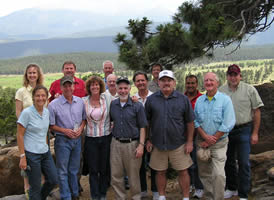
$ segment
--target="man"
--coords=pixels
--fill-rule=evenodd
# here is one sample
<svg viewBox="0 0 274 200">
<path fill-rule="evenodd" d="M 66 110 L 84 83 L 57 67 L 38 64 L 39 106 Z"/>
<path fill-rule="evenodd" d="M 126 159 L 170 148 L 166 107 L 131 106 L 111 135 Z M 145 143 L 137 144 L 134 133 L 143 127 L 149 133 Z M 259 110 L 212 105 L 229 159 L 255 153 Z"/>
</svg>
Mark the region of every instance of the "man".
<svg viewBox="0 0 274 200">
<path fill-rule="evenodd" d="M 203 194 L 203 186 L 200 180 L 198 173 L 197 161 L 196 156 L 196 149 L 195 140 L 194 138 L 194 142 L 193 150 L 190 154 L 194 164 L 189 168 L 189 172 L 190 176 L 191 184 L 193 184 L 195 191 L 193 195 L 193 197 L 200 198 L 202 198 Z M 203 94 L 199 92 L 198 87 L 198 80 L 196 76 L 194 75 L 187 75 L 185 79 L 185 95 L 187 96 L 191 103 L 193 109 L 194 111 L 196 100 Z M 195 139 L 197 133 L 195 131 L 194 137 Z"/>
<path fill-rule="evenodd" d="M 56 163 L 60 192 L 61 199 L 78 199 L 79 193 L 77 174 L 79 170 L 80 165 L 81 149 L 81 134 L 84 128 L 85 124 L 86 115 L 85 110 L 84 103 L 82 99 L 73 95 L 74 87 L 74 82 L 72 76 L 64 76 L 60 81 L 62 94 L 60 97 L 54 100 L 49 104 L 48 108 L 50 112 L 50 128 L 56 135 L 54 147 L 55 147 Z"/>
<path fill-rule="evenodd" d="M 69 76 L 73 77 L 74 85 L 74 90 L 73 95 L 80 97 L 82 97 L 86 96 L 85 86 L 85 82 L 83 80 L 76 77 L 75 76 L 76 70 L 76 66 L 74 62 L 70 61 L 65 61 L 62 67 L 62 71 L 64 75 L 65 76 Z M 60 97 L 58 96 L 62 95 L 62 91 L 60 87 L 60 80 L 62 79 L 58 79 L 51 84 L 49 91 L 50 95 L 49 102 L 50 102 L 54 99 Z"/>
<path fill-rule="evenodd" d="M 203 198 L 209 200 L 224 200 L 225 176 L 224 168 L 226 159 L 226 153 L 228 141 L 228 134 L 235 124 L 235 117 L 231 99 L 226 95 L 218 91 L 219 80 L 216 74 L 210 72 L 205 74 L 204 79 L 204 87 L 207 93 L 199 97 L 195 105 L 195 127 L 198 133 L 197 137 L 197 148 L 202 148 L 207 149 L 210 153 L 210 158 L 206 160 L 202 157 L 197 156 L 198 169 L 201 181 L 204 188 L 204 194 Z"/>
<path fill-rule="evenodd" d="M 147 99 L 151 94 L 153 94 L 152 92 L 148 90 L 148 78 L 146 73 L 139 71 L 135 73 L 133 77 L 133 81 L 138 90 L 138 91 L 135 95 L 139 102 L 143 104 L 144 107 Z M 150 154 L 147 153 L 146 150 L 145 151 L 142 158 L 142 164 L 140 170 L 141 193 L 141 197 L 145 197 L 148 195 L 147 192 L 146 170 L 146 165 L 147 157 L 150 158 Z M 156 180 L 155 179 L 156 171 L 152 169 L 151 170 L 151 189 L 153 196 L 153 200 L 158 200 L 159 196 L 158 192 L 157 191 L 157 187 L 155 182 Z"/>
<path fill-rule="evenodd" d="M 111 74 L 112 74 L 114 70 L 114 66 L 113 62 L 112 62 L 108 60 L 107 60 L 103 62 L 103 69 L 104 75 L 104 79 L 106 90 L 108 89 L 107 81 L 107 77 Z"/>
<path fill-rule="evenodd" d="M 145 127 L 147 126 L 147 122 L 144 109 L 141 103 L 138 102 L 134 103 L 129 96 L 131 87 L 129 80 L 125 77 L 121 77 L 117 79 L 117 91 L 119 98 L 114 100 L 111 102 L 110 113 L 111 119 L 114 123 L 112 134 L 113 136 L 111 146 L 110 158 L 111 168 L 111 183 L 115 193 L 116 199 L 123 200 L 127 200 L 126 194 L 126 190 L 124 186 L 124 170 L 129 177 L 130 190 L 131 194 L 131 198 L 134 200 L 141 200 L 141 192 L 139 174 L 144 149 L 145 135 Z"/>
<path fill-rule="evenodd" d="M 156 64 L 153 64 L 151 68 L 151 72 L 153 77 L 153 80 L 151 81 L 149 81 L 148 85 L 148 89 L 152 92 L 154 92 L 152 93 L 156 92 L 160 90 L 158 83 L 159 74 L 163 69 L 162 65 L 158 63 L 154 63 Z"/>
<path fill-rule="evenodd" d="M 249 160 L 250 148 L 250 143 L 255 145 L 258 141 L 258 137 L 260 122 L 260 107 L 264 106 L 264 105 L 256 89 L 252 86 L 241 81 L 242 78 L 241 73 L 239 66 L 233 64 L 228 67 L 227 74 L 227 83 L 219 89 L 226 94 L 231 97 L 236 117 L 236 124 L 232 131 L 230 132 L 229 137 L 229 141 L 227 153 L 227 160 L 225 170 L 227 178 L 226 187 L 225 198 L 229 198 L 238 193 L 238 196 L 243 200 L 248 198 L 248 193 L 250 189 L 250 164 Z"/>
<path fill-rule="evenodd" d="M 116 98 L 118 98 L 118 96 L 116 88 L 116 84 L 117 76 L 113 74 L 111 74 L 107 76 L 107 84 L 108 90 L 107 88 L 106 93 L 108 93 L 112 96 Z"/>
<path fill-rule="evenodd" d="M 183 193 L 183 200 L 189 200 L 189 188 L 190 182 L 187 168 L 188 169 L 192 164 L 191 156 L 189 155 L 193 148 L 194 114 L 189 101 L 187 97 L 175 90 L 176 82 L 173 72 L 169 70 L 165 70 L 159 73 L 159 84 L 160 90 L 148 97 L 145 105 L 147 117 L 149 124 L 147 130 L 151 130 L 150 138 L 147 142 L 147 149 L 149 153 L 152 149 L 150 164 L 151 168 L 157 171 L 156 178 L 156 182 L 159 195 L 159 200 L 165 200 L 166 198 L 165 188 L 167 183 L 166 174 L 169 160 L 174 169 L 178 171 L 179 175 L 179 183 Z M 187 133 L 184 133 L 186 129 Z"/>
</svg>

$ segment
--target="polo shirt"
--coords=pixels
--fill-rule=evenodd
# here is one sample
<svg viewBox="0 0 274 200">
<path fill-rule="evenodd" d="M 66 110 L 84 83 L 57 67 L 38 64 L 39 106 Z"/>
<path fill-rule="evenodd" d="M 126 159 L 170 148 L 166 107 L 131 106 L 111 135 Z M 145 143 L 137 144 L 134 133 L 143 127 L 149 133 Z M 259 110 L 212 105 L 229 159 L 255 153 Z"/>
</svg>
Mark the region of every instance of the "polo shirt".
<svg viewBox="0 0 274 200">
<path fill-rule="evenodd" d="M 24 146 L 25 150 L 32 153 L 41 154 L 46 153 L 49 149 L 49 148 L 46 142 L 47 140 L 47 134 L 49 126 L 49 112 L 47 108 L 43 109 L 42 117 L 33 105 L 31 105 L 31 106 L 23 110 L 19 117 L 17 123 L 21 124 L 25 129 L 24 140 Z"/>
<path fill-rule="evenodd" d="M 140 103 L 142 103 L 143 106 L 145 106 L 146 101 L 149 96 L 153 94 L 153 91 L 152 93 L 149 89 L 148 92 L 148 93 L 145 99 L 141 98 L 138 93 L 138 91 L 135 95 Z"/>
<path fill-rule="evenodd" d="M 69 129 L 73 129 L 76 124 L 79 126 L 82 122 L 84 120 L 86 120 L 86 116 L 85 107 L 84 103 L 82 99 L 76 96 L 73 96 L 72 103 L 69 103 L 66 98 L 63 95 L 58 98 L 54 99 L 49 105 L 48 107 L 50 114 L 50 125 L 55 125 L 60 127 Z M 64 135 L 64 134 L 60 132 L 54 131 L 56 135 Z"/>
<path fill-rule="evenodd" d="M 78 97 L 82 97 L 86 96 L 85 83 L 83 80 L 78 78 L 74 76 L 74 90 L 73 95 Z M 60 80 L 62 79 L 59 79 L 55 81 L 51 84 L 49 91 L 50 95 L 49 102 L 50 102 L 56 97 L 54 97 L 56 93 L 62 94 L 60 83 Z"/>
<path fill-rule="evenodd" d="M 24 109 L 32 105 L 33 105 L 32 95 L 32 91 L 33 89 L 29 84 L 27 87 L 23 87 L 17 90 L 16 94 L 15 95 L 15 99 L 21 101 L 23 104 L 23 109 Z"/>
<path fill-rule="evenodd" d="M 197 93 L 197 95 L 190 101 L 193 109 L 194 110 L 196 102 L 199 96 L 200 97 L 202 95 L 204 95 L 198 91 L 200 90 L 198 90 Z M 186 93 L 185 94 L 186 96 Z"/>
<path fill-rule="evenodd" d="M 239 125 L 247 123 L 252 121 L 253 116 L 252 115 L 252 110 L 256 109 L 260 107 L 265 106 L 264 105 L 255 87 L 252 86 L 241 81 L 235 91 L 232 91 L 229 87 L 227 83 L 219 88 L 219 92 L 220 91 L 228 95 L 231 99 L 233 103 L 235 113 L 236 117 L 236 125 Z"/>
<path fill-rule="evenodd" d="M 154 81 L 152 80 L 153 81 L 149 81 L 148 84 L 148 89 L 152 92 L 154 93 L 160 90 L 160 88 L 158 84 Z"/>
<path fill-rule="evenodd" d="M 128 100 L 124 106 L 122 108 L 119 98 L 114 100 L 111 102 L 110 113 L 111 121 L 115 122 L 114 123 L 114 126 L 112 132 L 113 136 L 117 138 L 139 138 L 140 136 L 140 128 L 145 128 L 147 125 L 147 121 L 144 108 L 142 104 L 139 102 L 132 102 L 131 98 L 129 96 Z"/>
<path fill-rule="evenodd" d="M 194 121 L 194 114 L 189 100 L 186 96 L 181 93 L 177 91 L 173 91 L 169 97 L 165 98 L 161 91 L 158 91 L 147 98 L 146 102 L 145 107 L 147 118 L 149 122 L 151 130 L 151 143 L 161 150 L 171 150 L 175 149 L 184 144 L 186 140 L 184 132 L 185 132 L 187 123 Z"/>
<path fill-rule="evenodd" d="M 198 98 L 195 107 L 195 128 L 201 127 L 208 135 L 214 135 L 217 131 L 224 132 L 223 138 L 227 137 L 228 133 L 231 131 L 235 124 L 235 116 L 232 102 L 230 98 L 225 94 L 218 91 L 217 92 L 214 96 L 210 102 L 206 94 L 203 95 Z"/>
</svg>

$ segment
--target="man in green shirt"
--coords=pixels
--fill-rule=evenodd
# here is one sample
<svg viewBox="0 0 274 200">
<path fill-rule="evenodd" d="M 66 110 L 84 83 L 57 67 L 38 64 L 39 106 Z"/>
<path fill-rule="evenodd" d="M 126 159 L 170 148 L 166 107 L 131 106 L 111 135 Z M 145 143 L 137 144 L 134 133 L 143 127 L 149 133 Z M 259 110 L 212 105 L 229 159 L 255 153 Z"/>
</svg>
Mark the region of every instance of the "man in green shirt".
<svg viewBox="0 0 274 200">
<path fill-rule="evenodd" d="M 241 82 L 242 77 L 240 67 L 234 64 L 228 67 L 227 74 L 227 83 L 218 89 L 218 90 L 230 96 L 232 101 L 236 117 L 236 124 L 232 131 L 229 134 L 229 141 L 227 153 L 227 159 L 225 169 L 227 179 L 226 180 L 226 189 L 224 197 L 229 198 L 238 194 L 240 200 L 244 200 L 248 198 L 248 193 L 250 189 L 250 172 L 251 174 L 249 158 L 250 150 L 250 144 L 254 144 L 258 143 L 258 138 L 261 115 L 260 111 L 260 107 L 264 106 L 264 105 L 256 89 L 251 85 Z"/>
</svg>

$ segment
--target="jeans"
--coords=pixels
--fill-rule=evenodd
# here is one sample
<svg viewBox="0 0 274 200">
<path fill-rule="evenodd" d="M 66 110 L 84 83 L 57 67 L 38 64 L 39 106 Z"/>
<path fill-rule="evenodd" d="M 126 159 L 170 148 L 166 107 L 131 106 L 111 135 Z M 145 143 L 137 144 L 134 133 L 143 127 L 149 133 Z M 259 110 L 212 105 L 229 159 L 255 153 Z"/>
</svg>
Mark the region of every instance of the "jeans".
<svg viewBox="0 0 274 200">
<path fill-rule="evenodd" d="M 109 136 L 95 137 L 86 137 L 85 140 L 84 151 L 85 159 L 88 165 L 89 177 L 90 191 L 92 199 L 98 199 L 101 197 L 105 197 L 108 187 L 110 177 L 108 172 L 110 163 L 110 149 L 111 135 L 107 135 Z"/>
<path fill-rule="evenodd" d="M 60 193 L 61 199 L 65 199 L 69 200 L 73 197 L 77 197 L 79 195 L 77 174 L 79 170 L 80 166 L 81 148 L 81 137 L 75 138 L 77 139 L 73 139 L 63 136 L 57 135 L 55 139 L 55 145 L 54 143 L 55 148 L 56 162 L 57 171 L 59 183 Z"/>
<path fill-rule="evenodd" d="M 227 155 L 227 161 L 225 166 L 226 178 L 227 176 L 226 183 L 226 188 L 230 190 L 238 190 L 238 196 L 241 198 L 248 198 L 248 193 L 250 189 L 251 173 L 249 157 L 250 152 L 251 148 L 250 145 L 250 141 L 252 129 L 252 125 L 251 124 L 237 129 L 233 129 L 229 134 L 229 141 Z M 238 160 L 238 162 L 235 161 Z"/>
<path fill-rule="evenodd" d="M 141 190 L 142 192 L 147 191 L 147 186 L 146 175 L 146 171 L 147 163 L 149 162 L 150 158 L 150 153 L 147 152 L 145 148 L 144 149 L 144 153 L 142 157 L 142 162 L 140 170 L 140 176 Z M 153 192 L 157 192 L 156 179 L 156 171 L 150 168 L 151 172 L 151 191 Z"/>
<path fill-rule="evenodd" d="M 57 184 L 58 183 L 57 178 L 57 174 L 55 165 L 52 157 L 50 151 L 46 153 L 40 154 L 33 153 L 26 151 L 25 151 L 27 162 L 31 169 L 26 171 L 28 176 L 30 187 L 29 195 L 31 200 L 45 200 L 51 191 Z M 41 176 L 42 172 L 45 177 L 45 182 L 41 189 Z"/>
</svg>

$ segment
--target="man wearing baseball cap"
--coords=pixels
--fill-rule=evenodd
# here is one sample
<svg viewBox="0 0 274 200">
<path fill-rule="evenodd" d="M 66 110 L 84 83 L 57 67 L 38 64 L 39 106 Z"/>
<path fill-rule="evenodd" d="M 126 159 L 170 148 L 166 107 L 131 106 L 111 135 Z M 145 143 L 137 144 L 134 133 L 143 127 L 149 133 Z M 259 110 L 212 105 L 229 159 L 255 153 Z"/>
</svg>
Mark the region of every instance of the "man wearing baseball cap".
<svg viewBox="0 0 274 200">
<path fill-rule="evenodd" d="M 61 199 L 73 199 L 71 200 L 79 199 L 79 190 L 77 174 L 79 170 L 80 166 L 81 144 L 81 135 L 83 130 L 86 123 L 86 117 L 85 106 L 83 100 L 79 97 L 73 95 L 74 89 L 74 81 L 72 76 L 65 76 L 60 79 L 60 86 L 62 93 L 62 95 L 51 102 L 48 107 L 50 114 L 50 127 L 56 136 L 54 144 L 56 159 L 56 165 L 58 177 L 60 192 Z"/>
<path fill-rule="evenodd" d="M 158 91 L 148 97 L 145 106 L 149 126 L 146 130 L 150 130 L 149 139 L 147 143 L 147 151 L 151 153 L 150 167 L 157 171 L 156 178 L 156 182 L 159 195 L 159 200 L 166 200 L 166 195 L 165 188 L 167 183 L 166 174 L 169 160 L 174 169 L 178 171 L 179 175 L 179 181 L 183 194 L 183 200 L 189 200 L 189 191 L 190 181 L 188 171 L 187 169 L 192 165 L 190 154 L 193 148 L 194 117 L 193 109 L 187 97 L 181 93 L 175 90 L 176 82 L 173 72 L 169 70 L 162 70 L 159 75 L 159 83 L 160 91 Z"/>
<path fill-rule="evenodd" d="M 250 189 L 250 180 L 251 174 L 249 157 L 250 151 L 250 144 L 254 144 L 258 143 L 258 136 L 261 116 L 260 109 L 264 105 L 256 89 L 251 85 L 241 82 L 242 77 L 241 75 L 241 71 L 238 65 L 234 64 L 228 67 L 227 74 L 227 83 L 218 89 L 229 96 L 230 96 L 232 101 L 236 117 L 236 124 L 232 131 L 229 134 L 229 140 L 227 154 L 227 159 L 225 167 L 226 177 L 226 189 L 224 197 L 226 198 L 230 198 L 237 195 L 240 197 L 240 200 L 244 200 L 248 198 L 248 193 Z"/>
</svg>

